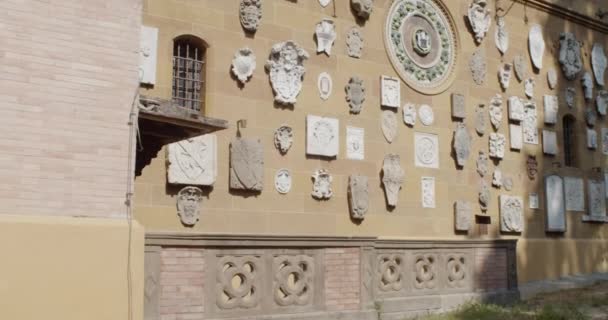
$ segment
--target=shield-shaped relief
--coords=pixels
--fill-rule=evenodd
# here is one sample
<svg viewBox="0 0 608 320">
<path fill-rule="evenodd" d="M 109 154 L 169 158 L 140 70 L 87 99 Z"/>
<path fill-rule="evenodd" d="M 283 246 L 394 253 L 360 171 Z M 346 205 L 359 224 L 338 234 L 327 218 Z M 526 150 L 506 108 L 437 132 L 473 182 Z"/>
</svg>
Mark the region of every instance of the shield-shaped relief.
<svg viewBox="0 0 608 320">
<path fill-rule="evenodd" d="M 303 77 L 305 73 L 305 69 L 302 62 L 309 57 L 307 52 L 292 41 L 286 41 L 274 45 L 271 51 L 269 58 L 266 63 L 266 68 L 269 72 L 271 84 L 275 94 L 275 102 L 283 104 L 295 104 L 297 97 L 301 90 Z"/>
</svg>

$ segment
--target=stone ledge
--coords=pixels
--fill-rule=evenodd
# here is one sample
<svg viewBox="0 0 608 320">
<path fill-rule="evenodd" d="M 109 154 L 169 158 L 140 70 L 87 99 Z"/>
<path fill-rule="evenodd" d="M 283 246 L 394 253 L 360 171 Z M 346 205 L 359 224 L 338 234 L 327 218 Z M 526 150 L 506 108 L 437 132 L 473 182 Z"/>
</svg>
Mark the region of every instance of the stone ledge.
<svg viewBox="0 0 608 320">
<path fill-rule="evenodd" d="M 587 215 L 583 215 L 582 217 L 582 221 L 584 222 L 597 223 L 608 223 L 608 216 L 599 216 Z"/>
<path fill-rule="evenodd" d="M 608 273 L 594 273 L 592 274 L 578 275 L 568 276 L 553 280 L 546 280 L 530 282 L 519 286 L 520 295 L 522 300 L 528 300 L 539 294 L 546 293 L 556 292 L 556 291 L 582 288 L 591 286 L 603 281 L 608 281 Z"/>
<path fill-rule="evenodd" d="M 378 320 L 377 311 L 373 310 L 371 311 L 354 311 L 332 312 L 316 312 L 296 314 L 263 315 L 257 316 L 251 316 L 231 318 L 210 318 L 210 320 L 282 320 L 319 320 L 324 319 L 347 320 Z"/>
</svg>

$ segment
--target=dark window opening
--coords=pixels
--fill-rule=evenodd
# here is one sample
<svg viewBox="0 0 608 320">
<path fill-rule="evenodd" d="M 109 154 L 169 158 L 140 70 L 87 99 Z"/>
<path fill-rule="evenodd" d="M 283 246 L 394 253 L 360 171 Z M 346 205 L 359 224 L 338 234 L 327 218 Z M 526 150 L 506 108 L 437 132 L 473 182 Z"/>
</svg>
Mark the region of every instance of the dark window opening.
<svg viewBox="0 0 608 320">
<path fill-rule="evenodd" d="M 205 71 L 205 60 L 206 46 L 202 40 L 193 36 L 188 35 L 179 37 L 174 40 L 173 55 L 173 69 L 172 98 L 174 102 L 182 107 L 199 111 L 203 106 L 204 97 Z"/>
<path fill-rule="evenodd" d="M 563 134 L 564 156 L 564 160 L 565 166 L 570 167 L 577 167 L 577 157 L 575 149 L 576 140 L 575 127 L 575 118 L 570 115 L 568 115 L 563 118 Z"/>
</svg>

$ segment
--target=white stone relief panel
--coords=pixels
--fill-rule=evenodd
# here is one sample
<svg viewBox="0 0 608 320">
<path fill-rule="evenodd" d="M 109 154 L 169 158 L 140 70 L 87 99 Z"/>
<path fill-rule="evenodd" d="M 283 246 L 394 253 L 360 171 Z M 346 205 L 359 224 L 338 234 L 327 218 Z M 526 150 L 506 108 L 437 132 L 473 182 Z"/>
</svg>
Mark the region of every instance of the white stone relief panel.
<svg viewBox="0 0 608 320">
<path fill-rule="evenodd" d="M 399 129 L 397 118 L 394 111 L 389 110 L 384 110 L 381 114 L 381 129 L 385 138 L 387 142 L 392 143 L 397 136 L 398 132 L 398 127 Z"/>
<path fill-rule="evenodd" d="M 601 130 L 602 148 L 602 152 L 604 155 L 608 155 L 608 128 L 602 128 Z"/>
<path fill-rule="evenodd" d="M 217 136 L 212 134 L 208 134 L 172 143 L 167 146 L 168 160 L 168 164 L 167 175 L 169 184 L 206 185 L 213 185 L 217 176 Z"/>
<path fill-rule="evenodd" d="M 489 115 L 490 121 L 494 128 L 497 130 L 499 129 L 502 121 L 503 116 L 502 107 L 502 97 L 500 94 L 496 94 L 491 100 L 489 108 Z"/>
<path fill-rule="evenodd" d="M 506 53 L 509 47 L 509 33 L 507 29 L 504 17 L 498 16 L 496 19 L 496 23 L 497 25 L 495 33 L 495 45 L 502 55 Z"/>
<path fill-rule="evenodd" d="M 480 44 L 485 37 L 490 27 L 491 21 L 491 12 L 488 7 L 486 0 L 472 0 L 469 6 L 467 18 L 472 30 L 474 34 L 475 40 L 477 44 Z"/>
<path fill-rule="evenodd" d="M 318 169 L 320 170 L 316 170 L 312 176 L 313 182 L 313 190 L 311 194 L 313 198 L 320 200 L 326 200 L 331 198 L 333 194 L 332 185 L 333 178 L 327 170 L 323 169 Z"/>
<path fill-rule="evenodd" d="M 588 100 L 592 100 L 593 96 L 594 84 L 592 76 L 590 72 L 585 72 L 582 77 L 581 80 L 581 84 L 583 89 L 584 95 L 585 100 L 590 101 Z"/>
<path fill-rule="evenodd" d="M 293 140 L 293 129 L 289 126 L 284 124 L 275 130 L 274 135 L 274 144 L 276 149 L 282 154 L 286 154 L 292 146 Z"/>
<path fill-rule="evenodd" d="M 329 19 L 323 19 L 316 25 L 315 34 L 317 42 L 317 53 L 325 52 L 329 57 L 331 54 L 331 50 L 333 46 L 335 40 L 337 36 L 336 34 L 335 25 L 333 21 Z"/>
<path fill-rule="evenodd" d="M 140 56 L 139 69 L 139 79 L 141 84 L 154 85 L 156 82 L 156 76 L 158 33 L 158 28 L 143 26 L 141 27 L 140 42 L 140 48 L 139 52 Z"/>
<path fill-rule="evenodd" d="M 539 197 L 537 193 L 530 193 L 529 196 L 529 208 L 532 209 L 539 209 L 539 203 L 540 205 Z"/>
<path fill-rule="evenodd" d="M 291 41 L 287 41 L 274 44 L 265 66 L 269 73 L 272 88 L 275 95 L 275 102 L 286 105 L 291 105 L 295 104 L 298 96 L 302 88 L 302 81 L 306 70 L 302 63 L 309 58 L 309 54 L 295 42 Z"/>
<path fill-rule="evenodd" d="M 524 143 L 529 144 L 539 144 L 539 132 L 537 126 L 537 114 L 536 105 L 532 102 L 526 102 L 524 105 L 524 118 L 522 123 L 523 129 L 523 135 Z"/>
<path fill-rule="evenodd" d="M 554 231 L 563 232 L 566 230 L 565 212 L 564 181 L 561 177 L 556 175 L 550 175 L 545 178 L 545 193 L 547 212 L 547 223 L 546 230 L 556 232 Z"/>
<path fill-rule="evenodd" d="M 472 206 L 470 202 L 466 201 L 459 200 L 454 203 L 455 215 L 455 231 L 469 231 L 471 225 L 472 215 Z"/>
<path fill-rule="evenodd" d="M 547 77 L 548 85 L 551 90 L 555 89 L 556 86 L 558 81 L 556 69 L 552 68 L 547 72 Z"/>
<path fill-rule="evenodd" d="M 556 131 L 544 130 L 542 131 L 543 139 L 543 152 L 548 155 L 557 155 L 558 151 Z"/>
<path fill-rule="evenodd" d="M 600 179 L 598 180 L 592 179 L 588 179 L 588 214 L 591 216 L 602 217 L 606 217 L 606 191 L 604 181 Z"/>
<path fill-rule="evenodd" d="M 181 221 L 185 226 L 193 226 L 199 221 L 200 215 L 200 209 L 202 198 L 203 198 L 202 191 L 200 188 L 192 186 L 186 186 L 179 191 L 177 197 L 177 211 Z"/>
<path fill-rule="evenodd" d="M 261 21 L 262 17 L 262 0 L 241 0 L 239 7 L 239 15 L 241 24 L 244 29 L 248 32 L 255 33 Z"/>
<path fill-rule="evenodd" d="M 399 108 L 400 104 L 400 80 L 397 78 L 383 75 L 381 78 L 381 105 L 386 107 L 395 108 Z"/>
<path fill-rule="evenodd" d="M 256 68 L 256 57 L 252 50 L 247 47 L 243 47 L 245 48 L 238 49 L 233 58 L 231 71 L 237 78 L 241 84 L 246 83 L 253 74 L 253 73 Z"/>
<path fill-rule="evenodd" d="M 530 99 L 532 99 L 534 95 L 535 83 L 534 79 L 532 78 L 527 78 L 524 83 L 525 95 Z"/>
<path fill-rule="evenodd" d="M 281 194 L 287 194 L 291 190 L 292 184 L 292 179 L 291 172 L 287 169 L 280 169 L 276 172 L 274 181 L 275 185 L 275 189 Z"/>
<path fill-rule="evenodd" d="M 510 144 L 510 148 L 514 150 L 521 150 L 523 146 L 523 135 L 522 126 L 515 124 L 509 124 Z"/>
<path fill-rule="evenodd" d="M 506 142 L 505 136 L 503 134 L 497 133 L 491 133 L 489 139 L 489 156 L 493 158 L 500 159 L 504 157 Z"/>
<path fill-rule="evenodd" d="M 604 90 L 599 90 L 596 99 L 596 105 L 598 113 L 602 116 L 606 116 L 607 115 L 608 103 L 608 91 Z"/>
<path fill-rule="evenodd" d="M 229 180 L 231 189 L 261 192 L 264 186 L 264 148 L 260 139 L 256 138 L 236 138 L 231 141 L 230 148 L 230 173 Z"/>
<path fill-rule="evenodd" d="M 347 126 L 346 131 L 346 151 L 347 159 L 356 160 L 364 160 L 365 158 L 364 128 L 362 128 Z"/>
<path fill-rule="evenodd" d="M 531 26 L 529 34 L 529 47 L 531 59 L 534 65 L 538 70 L 542 69 L 543 63 L 543 56 L 545 49 L 545 42 L 543 37 L 541 25 L 535 24 Z"/>
<path fill-rule="evenodd" d="M 361 58 L 362 54 L 362 51 L 364 47 L 364 40 L 362 32 L 358 27 L 352 27 L 347 33 L 346 39 L 347 51 L 348 56 L 355 58 Z"/>
<path fill-rule="evenodd" d="M 432 125 L 434 121 L 434 116 L 433 109 L 428 105 L 424 104 L 419 107 L 418 114 L 419 119 L 420 117 L 420 121 L 423 125 L 428 126 Z"/>
<path fill-rule="evenodd" d="M 523 120 L 524 118 L 524 104 L 521 98 L 520 98 L 516 96 L 511 96 L 508 100 L 509 118 L 510 120 L 519 122 Z"/>
<path fill-rule="evenodd" d="M 512 64 L 507 63 L 500 65 L 498 72 L 498 78 L 500 83 L 503 90 L 504 92 L 509 86 L 513 68 Z"/>
<path fill-rule="evenodd" d="M 421 177 L 422 203 L 422 208 L 436 208 L 435 195 L 435 177 Z"/>
<path fill-rule="evenodd" d="M 403 107 L 403 120 L 406 125 L 410 126 L 414 126 L 416 122 L 417 115 L 416 106 L 412 103 L 406 103 Z"/>
<path fill-rule="evenodd" d="M 461 119 L 465 119 L 466 117 L 466 109 L 465 96 L 461 94 L 452 93 L 451 98 L 451 114 L 453 118 Z"/>
<path fill-rule="evenodd" d="M 527 63 L 526 61 L 521 54 L 519 54 L 514 57 L 514 62 L 513 62 L 515 74 L 518 79 L 521 83 L 524 79 L 527 75 Z"/>
<path fill-rule="evenodd" d="M 524 207 L 522 198 L 518 196 L 500 195 L 500 227 L 502 232 L 512 232 L 519 233 L 523 232 L 524 227 L 523 214 L 523 209 Z"/>
<path fill-rule="evenodd" d="M 587 136 L 587 148 L 593 150 L 597 149 L 598 142 L 597 133 L 594 128 L 586 128 L 587 133 L 586 138 Z"/>
<path fill-rule="evenodd" d="M 384 159 L 383 163 L 382 174 L 382 181 L 384 188 L 387 202 L 388 206 L 393 207 L 397 205 L 399 197 L 398 195 L 404 181 L 405 175 L 404 171 L 400 165 L 400 156 L 396 154 L 387 154 Z"/>
<path fill-rule="evenodd" d="M 363 80 L 356 76 L 350 78 L 348 83 L 345 87 L 346 96 L 346 100 L 349 104 L 350 112 L 354 114 L 359 114 L 363 108 L 363 104 L 366 98 L 366 90 L 363 83 Z"/>
<path fill-rule="evenodd" d="M 549 124 L 556 124 L 557 122 L 558 110 L 559 106 L 558 101 L 558 97 L 553 95 L 544 95 L 544 123 Z"/>
<path fill-rule="evenodd" d="M 327 100 L 331 95 L 333 87 L 333 82 L 331 77 L 327 72 L 323 72 L 319 74 L 317 82 L 317 86 L 321 100 Z"/>
<path fill-rule="evenodd" d="M 318 0 L 320 5 L 323 7 L 325 7 L 331 3 L 331 0 Z"/>
<path fill-rule="evenodd" d="M 574 177 L 564 177 L 564 188 L 565 198 L 566 210 L 571 211 L 584 211 L 584 204 L 585 200 L 584 193 L 584 182 L 582 178 Z"/>
<path fill-rule="evenodd" d="M 603 87 L 605 86 L 604 76 L 607 65 L 608 60 L 605 54 L 603 45 L 599 43 L 594 43 L 592 48 L 591 57 L 591 62 L 593 71 L 597 84 Z"/>
<path fill-rule="evenodd" d="M 307 137 L 306 141 L 307 145 L 307 154 L 310 155 L 333 157 L 337 156 L 339 151 L 339 119 L 321 117 L 312 115 L 307 115 Z"/>
<path fill-rule="evenodd" d="M 436 134 L 422 133 L 416 132 L 414 137 L 415 139 L 414 143 L 415 147 L 415 165 L 418 167 L 439 168 L 439 156 L 438 137 Z"/>
<path fill-rule="evenodd" d="M 573 109 L 575 105 L 576 93 L 576 92 L 575 88 L 571 87 L 568 87 L 565 89 L 565 93 L 564 93 L 567 106 L 571 109 Z"/>
<path fill-rule="evenodd" d="M 567 32 L 562 32 L 560 35 L 560 49 L 558 59 L 561 65 L 562 70 L 564 75 L 567 80 L 574 80 L 578 74 L 582 69 L 583 64 L 582 64 L 580 43 L 575 39 L 574 34 Z"/>
</svg>

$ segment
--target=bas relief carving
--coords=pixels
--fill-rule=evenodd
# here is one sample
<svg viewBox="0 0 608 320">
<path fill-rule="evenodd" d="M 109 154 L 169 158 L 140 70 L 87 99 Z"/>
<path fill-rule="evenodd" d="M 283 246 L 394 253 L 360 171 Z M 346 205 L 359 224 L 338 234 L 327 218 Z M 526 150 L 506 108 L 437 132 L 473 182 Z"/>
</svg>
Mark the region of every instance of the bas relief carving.
<svg viewBox="0 0 608 320">
<path fill-rule="evenodd" d="M 566 210 L 571 211 L 584 211 L 584 204 L 585 200 L 584 195 L 584 182 L 582 178 L 572 177 L 563 177 L 564 183 L 565 204 Z"/>
<path fill-rule="evenodd" d="M 459 166 L 464 167 L 468 159 L 470 154 L 471 144 L 471 136 L 464 123 L 458 123 L 456 128 L 454 132 L 454 151 L 456 155 L 457 163 Z"/>
<path fill-rule="evenodd" d="M 224 256 L 219 259 L 216 269 L 218 273 L 216 277 L 217 281 L 215 292 L 217 306 L 221 309 L 229 310 L 238 308 L 249 309 L 253 308 L 259 305 L 262 293 L 261 286 L 261 261 L 260 256 L 246 255 L 244 256 Z M 240 286 L 234 286 L 233 281 L 235 276 L 239 277 L 241 281 Z"/>
<path fill-rule="evenodd" d="M 535 24 L 531 27 L 529 34 L 529 47 L 531 59 L 534 65 L 538 70 L 542 69 L 543 61 L 543 57 L 545 49 L 545 42 L 543 37 L 541 25 Z"/>
<path fill-rule="evenodd" d="M 535 155 L 528 155 L 527 162 L 526 161 L 527 167 L 527 174 L 529 179 L 534 181 L 538 173 L 538 163 Z"/>
<path fill-rule="evenodd" d="M 535 83 L 533 78 L 529 78 L 525 80 L 524 85 L 525 91 L 525 95 L 530 99 L 532 99 L 534 95 Z"/>
<path fill-rule="evenodd" d="M 501 65 L 498 71 L 498 75 L 499 81 L 504 92 L 509 87 L 512 71 L 512 65 L 507 63 Z"/>
<path fill-rule="evenodd" d="M 233 189 L 262 192 L 264 181 L 263 175 L 264 171 L 263 146 L 260 139 L 250 138 L 239 138 L 232 140 L 230 147 L 230 188 Z"/>
<path fill-rule="evenodd" d="M 466 111 L 465 96 L 461 94 L 452 93 L 451 98 L 451 108 L 452 106 L 451 113 L 452 117 L 458 119 L 465 119 L 466 117 Z"/>
<path fill-rule="evenodd" d="M 603 45 L 599 43 L 594 43 L 592 48 L 591 57 L 591 63 L 593 71 L 597 84 L 605 88 L 605 83 L 604 78 L 605 72 L 607 65 L 607 57 L 606 57 Z"/>
<path fill-rule="evenodd" d="M 581 79 L 581 84 L 583 89 L 584 95 L 585 100 L 591 100 L 593 97 L 593 87 L 594 89 L 592 76 L 589 72 L 585 72 L 582 78 Z"/>
<path fill-rule="evenodd" d="M 436 208 L 435 199 L 435 177 L 422 177 L 421 180 L 422 208 Z"/>
<path fill-rule="evenodd" d="M 598 145 L 597 138 L 597 132 L 594 130 L 596 129 L 588 128 L 587 129 L 587 148 L 593 150 L 597 149 L 597 143 Z"/>
<path fill-rule="evenodd" d="M 523 133 L 522 126 L 515 124 L 509 124 L 509 126 L 510 148 L 514 150 L 521 150 L 523 147 Z"/>
<path fill-rule="evenodd" d="M 557 81 L 558 81 L 556 69 L 552 68 L 547 72 L 547 80 L 549 88 L 552 90 L 557 86 Z"/>
<path fill-rule="evenodd" d="M 502 159 L 504 156 L 505 147 L 506 143 L 506 139 L 504 135 L 499 133 L 491 133 L 489 139 L 489 155 L 490 157 L 498 159 Z"/>
<path fill-rule="evenodd" d="M 524 207 L 522 198 L 517 196 L 500 195 L 500 225 L 502 232 L 512 232 L 519 233 L 523 232 L 524 225 L 523 216 L 523 209 Z"/>
<path fill-rule="evenodd" d="M 405 178 L 405 173 L 400 164 L 400 156 L 396 154 L 389 154 L 385 156 L 383 164 L 383 174 L 382 181 L 385 191 L 387 203 L 390 207 L 396 207 L 398 200 L 398 195 Z"/>
<path fill-rule="evenodd" d="M 396 137 L 398 132 L 398 122 L 395 113 L 389 110 L 384 110 L 381 115 L 381 128 L 384 136 L 388 143 L 392 143 Z"/>
<path fill-rule="evenodd" d="M 273 271 L 274 277 L 273 282 L 273 295 L 275 303 L 280 306 L 303 306 L 311 304 L 314 290 L 314 261 L 313 257 L 305 255 L 298 255 L 292 256 L 286 255 L 282 255 L 273 258 Z"/>
<path fill-rule="evenodd" d="M 545 178 L 545 191 L 547 214 L 547 231 L 554 232 L 562 232 L 566 231 L 565 212 L 567 205 L 567 199 L 564 199 L 564 180 L 557 175 L 550 175 Z M 568 184 L 567 179 L 565 184 Z"/>
<path fill-rule="evenodd" d="M 496 130 L 498 130 L 502 121 L 503 116 L 502 109 L 502 96 L 498 94 L 491 99 L 489 110 L 489 113 L 490 121 L 495 129 Z"/>
<path fill-rule="evenodd" d="M 309 57 L 308 53 L 293 41 L 279 42 L 273 46 L 270 54 L 265 66 L 269 73 L 271 83 L 275 96 L 275 102 L 285 105 L 294 104 L 302 88 L 302 82 L 305 71 L 303 63 Z"/>
<path fill-rule="evenodd" d="M 437 256 L 433 254 L 420 254 L 415 256 L 414 271 L 415 278 L 414 279 L 414 288 L 420 290 L 431 290 L 435 288 L 439 280 L 436 269 L 437 261 Z"/>
<path fill-rule="evenodd" d="M 381 105 L 386 107 L 395 108 L 399 108 L 400 104 L 400 80 L 397 78 L 386 76 L 381 76 Z"/>
<path fill-rule="evenodd" d="M 503 182 L 503 178 L 501 170 L 497 169 L 495 169 L 493 173 L 492 180 L 492 186 L 493 186 L 499 189 L 502 187 Z"/>
<path fill-rule="evenodd" d="M 488 7 L 486 0 L 472 0 L 469 6 L 467 15 L 469 23 L 474 34 L 475 39 L 477 44 L 480 44 L 485 37 L 490 27 L 491 21 L 491 12 Z"/>
<path fill-rule="evenodd" d="M 500 16 L 496 18 L 496 23 L 497 25 L 495 33 L 495 45 L 502 55 L 506 53 L 509 47 L 509 33 L 506 27 L 505 18 Z"/>
<path fill-rule="evenodd" d="M 567 87 L 565 91 L 565 98 L 567 106 L 571 109 L 573 109 L 575 106 L 576 96 L 576 92 L 575 88 L 571 87 Z"/>
<path fill-rule="evenodd" d="M 240 21 L 242 26 L 246 31 L 251 32 L 256 32 L 259 25 L 261 21 L 262 15 L 262 0 L 240 0 L 239 11 Z"/>
<path fill-rule="evenodd" d="M 424 104 L 419 107 L 418 114 L 420 121 L 423 125 L 428 126 L 432 125 L 434 121 L 434 114 L 433 109 L 428 105 Z"/>
<path fill-rule="evenodd" d="M 488 208 L 491 201 L 490 192 L 489 186 L 488 185 L 486 181 L 482 179 L 483 180 L 480 180 L 478 197 L 481 211 L 487 211 Z"/>
<path fill-rule="evenodd" d="M 325 52 L 329 57 L 331 54 L 331 50 L 335 40 L 337 36 L 336 37 L 335 25 L 333 21 L 329 19 L 324 19 L 317 23 L 315 30 L 315 34 L 317 43 L 317 53 Z"/>
<path fill-rule="evenodd" d="M 529 144 L 539 144 L 539 135 L 537 125 L 537 112 L 535 102 L 528 101 L 524 103 L 524 118 L 522 122 L 523 136 L 524 143 Z"/>
<path fill-rule="evenodd" d="M 601 134 L 602 152 L 604 155 L 608 155 L 608 128 L 602 128 L 601 130 Z"/>
<path fill-rule="evenodd" d="M 347 159 L 356 160 L 364 160 L 365 158 L 364 130 L 364 128 L 362 128 L 347 126 L 346 131 L 347 132 L 346 143 L 347 144 L 346 149 Z"/>
<path fill-rule="evenodd" d="M 522 121 L 524 118 L 524 104 L 521 98 L 520 98 L 516 96 L 511 96 L 508 100 L 509 118 L 510 120 L 518 122 Z"/>
<path fill-rule="evenodd" d="M 557 140 L 557 136 L 555 131 L 545 130 L 542 131 L 543 137 L 543 152 L 548 155 L 553 155 L 553 156 L 557 155 L 558 151 Z"/>
<path fill-rule="evenodd" d="M 439 159 L 438 136 L 435 134 L 422 133 L 416 132 L 414 136 L 415 140 L 415 165 L 418 167 L 439 168 Z"/>
<path fill-rule="evenodd" d="M 363 80 L 357 77 L 351 77 L 348 83 L 345 88 L 346 94 L 346 100 L 349 104 L 350 112 L 354 114 L 359 114 L 361 111 L 366 97 L 365 94 L 365 88 L 363 84 Z"/>
<path fill-rule="evenodd" d="M 544 95 L 544 123 L 549 124 L 556 124 L 557 122 L 557 118 L 559 110 L 558 98 L 557 96 L 549 95 Z"/>
<path fill-rule="evenodd" d="M 454 203 L 455 213 L 455 231 L 463 231 L 468 232 L 471 226 L 472 214 L 472 206 L 470 202 L 466 201 L 459 200 Z"/>
<path fill-rule="evenodd" d="M 590 216 L 601 217 L 606 217 L 606 192 L 605 188 L 604 181 L 600 179 L 597 180 L 593 179 L 588 179 L 588 213 Z"/>
<path fill-rule="evenodd" d="M 575 78 L 582 69 L 582 64 L 580 43 L 575 39 L 574 34 L 567 32 L 562 32 L 560 35 L 560 42 L 559 61 L 564 75 L 567 80 L 574 80 Z"/>
<path fill-rule="evenodd" d="M 169 184 L 206 185 L 213 185 L 217 176 L 217 137 L 212 134 L 208 134 L 172 143 L 167 146 L 167 154 L 168 164 L 167 175 Z"/>
<path fill-rule="evenodd" d="M 474 82 L 478 85 L 483 85 L 485 81 L 487 70 L 487 66 L 486 62 L 485 53 L 482 49 L 477 49 L 473 54 L 469 62 L 469 66 Z"/>
<path fill-rule="evenodd" d="M 513 187 L 513 179 L 510 177 L 504 177 L 502 182 L 503 186 L 506 191 L 511 191 Z"/>
<path fill-rule="evenodd" d="M 380 254 L 378 257 L 378 268 L 376 272 L 376 276 L 378 280 L 379 290 L 385 292 L 392 292 L 401 291 L 405 284 L 404 266 L 405 262 L 403 256 L 396 254 Z"/>
<path fill-rule="evenodd" d="M 483 104 L 479 104 L 476 109 L 475 112 L 476 115 L 475 120 L 476 121 L 475 125 L 476 131 L 478 135 L 483 136 L 485 133 L 486 125 L 486 121 L 484 109 L 484 105 Z"/>
<path fill-rule="evenodd" d="M 412 103 L 406 103 L 403 107 L 403 120 L 406 125 L 410 126 L 414 126 L 416 122 L 417 115 L 416 106 Z"/>
<path fill-rule="evenodd" d="M 327 100 L 330 96 L 332 92 L 333 88 L 333 82 L 331 76 L 326 72 L 322 72 L 318 77 L 317 82 L 317 86 L 321 100 Z"/>
<path fill-rule="evenodd" d="M 338 155 L 339 149 L 339 120 L 331 118 L 320 117 L 312 115 L 307 115 L 307 137 L 306 142 L 307 146 L 306 150 L 308 155 L 315 155 L 329 157 L 334 157 Z"/>
<path fill-rule="evenodd" d="M 364 40 L 363 35 L 360 29 L 356 27 L 352 27 L 347 33 L 346 39 L 347 51 L 348 56 L 355 58 L 361 58 L 362 54 L 362 51 L 364 47 Z"/>
<path fill-rule="evenodd" d="M 202 199 L 202 191 L 200 188 L 192 186 L 186 186 L 178 192 L 177 197 L 177 211 L 181 221 L 183 225 L 190 226 L 194 226 L 199 219 L 200 215 L 200 206 Z"/>
<path fill-rule="evenodd" d="M 594 127 L 597 120 L 597 117 L 595 112 L 591 107 L 587 107 L 585 110 L 584 115 L 585 113 L 585 119 L 588 127 Z"/>
<path fill-rule="evenodd" d="M 351 7 L 357 16 L 358 17 L 364 19 L 368 19 L 373 10 L 373 0 L 351 0 Z"/>
<path fill-rule="evenodd" d="M 320 200 L 326 200 L 331 198 L 333 194 L 332 188 L 332 184 L 333 178 L 326 169 L 319 169 L 312 175 L 313 183 L 313 190 L 311 194 L 313 198 Z"/>
<path fill-rule="evenodd" d="M 248 46 L 240 49 L 236 52 L 232 61 L 232 72 L 242 84 L 246 83 L 253 74 L 256 67 L 256 57 L 252 50 Z"/>
<path fill-rule="evenodd" d="M 597 111 L 601 116 L 605 116 L 607 115 L 608 103 L 608 91 L 604 90 L 600 90 L 598 91 L 598 95 L 596 98 L 596 105 Z"/>
<path fill-rule="evenodd" d="M 286 125 L 282 125 L 282 126 L 276 129 L 274 133 L 274 143 L 275 147 L 279 150 L 281 154 L 286 154 L 292 146 L 293 140 L 293 130 L 290 126 Z"/>
<path fill-rule="evenodd" d="M 351 218 L 358 220 L 363 220 L 367 211 L 368 211 L 369 205 L 368 179 L 366 176 L 354 175 L 349 176 L 348 195 L 349 203 L 351 214 Z"/>
<path fill-rule="evenodd" d="M 446 258 L 447 262 L 446 266 L 448 274 L 447 275 L 447 286 L 451 288 L 462 288 L 466 287 L 469 275 L 467 275 L 467 259 L 465 255 L 457 254 L 451 254 Z"/>
<path fill-rule="evenodd" d="M 515 74 L 518 79 L 520 82 L 524 80 L 527 76 L 527 63 L 522 56 L 522 55 L 519 54 L 514 57 L 514 64 L 513 62 Z"/>
<path fill-rule="evenodd" d="M 478 157 L 476 161 L 476 170 L 481 177 L 484 177 L 488 172 L 488 157 L 485 152 L 481 151 L 479 151 Z"/>
<path fill-rule="evenodd" d="M 291 190 L 292 184 L 292 177 L 290 171 L 287 169 L 280 169 L 276 172 L 274 181 L 275 185 L 275 189 L 281 194 L 287 194 Z"/>
</svg>

